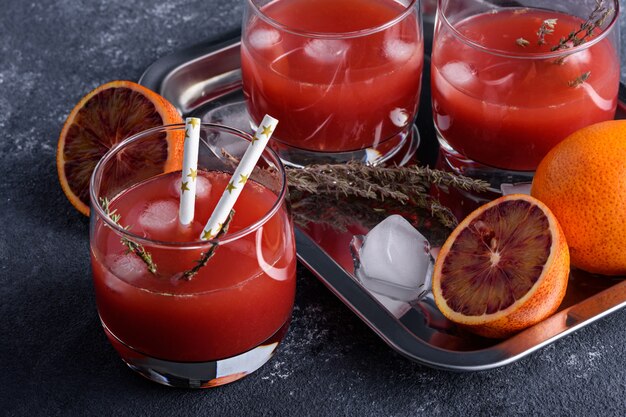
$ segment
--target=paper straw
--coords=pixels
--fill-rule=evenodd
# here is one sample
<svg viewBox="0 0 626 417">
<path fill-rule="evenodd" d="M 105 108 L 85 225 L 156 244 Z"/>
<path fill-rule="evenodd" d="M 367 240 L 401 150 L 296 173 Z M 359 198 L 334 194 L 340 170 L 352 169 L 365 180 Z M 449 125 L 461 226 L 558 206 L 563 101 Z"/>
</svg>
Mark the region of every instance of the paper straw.
<svg viewBox="0 0 626 417">
<path fill-rule="evenodd" d="M 277 124 L 278 120 L 266 114 L 254 135 L 254 136 L 235 171 L 202 232 L 200 238 L 203 240 L 209 240 L 216 236 L 221 229 L 247 181 L 257 163 Z"/>
<path fill-rule="evenodd" d="M 199 147 L 200 126 L 201 122 L 200 118 L 187 117 L 185 123 L 185 134 L 184 145 L 183 166 L 181 174 L 179 215 L 179 222 L 183 225 L 188 225 L 193 221 L 194 217 L 196 187 L 197 167 Z"/>
</svg>

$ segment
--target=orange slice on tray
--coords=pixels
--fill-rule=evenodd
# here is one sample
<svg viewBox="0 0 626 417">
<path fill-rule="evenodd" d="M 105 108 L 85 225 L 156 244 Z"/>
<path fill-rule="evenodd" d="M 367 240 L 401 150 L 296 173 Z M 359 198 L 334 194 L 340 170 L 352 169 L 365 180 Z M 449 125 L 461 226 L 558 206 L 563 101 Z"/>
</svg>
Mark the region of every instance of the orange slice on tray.
<svg viewBox="0 0 626 417">
<path fill-rule="evenodd" d="M 433 277 L 433 291 L 435 302 L 442 313 L 450 320 L 473 332 L 487 337 L 500 338 L 506 337 L 541 321 L 556 311 L 565 295 L 569 273 L 569 252 L 563 232 L 554 215 L 545 205 L 535 198 L 524 195 L 509 195 L 495 200 L 477 209 L 461 222 L 445 242 L 436 260 Z"/>
<path fill-rule="evenodd" d="M 57 167 L 59 179 L 64 192 L 74 207 L 85 215 L 89 215 L 89 181 L 96 164 L 109 149 L 123 140 L 146 129 L 163 125 L 184 122 L 174 106 L 158 94 L 138 84 L 128 81 L 113 81 L 98 87 L 81 99 L 71 112 L 64 125 L 59 138 L 57 152 Z M 183 150 L 183 138 L 179 135 L 168 135 L 161 141 L 154 141 L 153 149 L 142 148 L 141 168 L 150 168 L 158 172 L 168 172 L 180 168 Z M 132 155 L 128 155 L 128 161 L 120 160 L 120 175 L 129 174 L 137 160 L 131 160 Z"/>
</svg>

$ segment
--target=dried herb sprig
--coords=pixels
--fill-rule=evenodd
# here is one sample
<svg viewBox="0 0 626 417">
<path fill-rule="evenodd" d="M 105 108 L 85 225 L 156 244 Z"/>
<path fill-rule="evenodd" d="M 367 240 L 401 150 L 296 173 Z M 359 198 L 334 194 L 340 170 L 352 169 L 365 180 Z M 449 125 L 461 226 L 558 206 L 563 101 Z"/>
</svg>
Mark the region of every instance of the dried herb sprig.
<svg viewBox="0 0 626 417">
<path fill-rule="evenodd" d="M 121 243 L 128 248 L 127 249 L 126 253 L 135 253 L 146 265 L 149 272 L 153 274 L 157 274 L 157 265 L 153 262 L 151 254 L 145 250 L 145 248 L 140 244 L 122 236 Z M 121 216 L 116 209 L 111 211 L 109 199 L 105 197 L 100 199 L 100 204 L 107 217 L 117 225 L 121 227 L 125 230 L 129 230 L 131 226 L 123 226 L 120 224 Z"/>
<path fill-rule="evenodd" d="M 456 225 L 457 221 L 451 210 L 429 194 L 430 185 L 446 186 L 477 193 L 486 192 L 489 186 L 487 182 L 452 173 L 421 166 L 369 166 L 356 161 L 343 164 L 329 164 L 311 165 L 304 168 L 286 168 L 287 181 L 293 198 L 294 217 L 297 222 L 304 225 L 311 222 L 328 224 L 339 230 L 344 230 L 350 220 L 366 224 L 374 218 L 380 219 L 379 214 L 423 210 L 445 227 L 450 228 Z M 223 156 L 234 165 L 239 161 L 222 149 Z M 358 205 L 359 199 L 370 201 L 367 205 Z M 256 176 L 266 171 L 255 168 Z M 372 200 L 378 203 L 371 204 Z"/>
<path fill-rule="evenodd" d="M 401 190 L 405 184 L 394 184 L 390 186 L 387 181 L 371 181 L 372 170 L 387 169 L 379 167 L 369 167 L 359 163 L 350 163 L 343 165 L 332 165 L 326 164 L 309 166 L 304 169 L 290 169 L 286 172 L 290 188 L 307 193 L 316 194 L 325 194 L 337 196 L 351 196 L 382 200 L 391 199 L 405 202 L 409 201 L 409 196 Z"/>
<path fill-rule="evenodd" d="M 338 196 L 352 196 L 378 200 L 393 199 L 403 202 L 407 202 L 412 194 L 427 192 L 429 185 L 442 185 L 479 193 L 486 192 L 490 184 L 485 181 L 423 166 L 378 166 L 365 165 L 357 161 L 344 164 L 326 164 L 310 165 L 303 168 L 286 168 L 287 179 L 291 191 L 298 191 L 313 194 L 323 193 Z M 222 148 L 222 155 L 231 163 L 236 164 L 240 161 Z M 256 168 L 254 174 L 261 174 L 263 170 Z"/>
<path fill-rule="evenodd" d="M 450 228 L 456 225 L 457 221 L 450 209 L 444 206 L 428 193 L 430 185 L 448 186 L 467 191 L 478 192 L 485 192 L 489 186 L 487 182 L 421 166 L 396 167 L 367 166 L 357 162 L 334 165 L 315 165 L 302 169 L 288 169 L 287 174 L 291 192 L 304 193 L 295 198 L 311 195 L 321 197 L 332 197 L 336 204 L 341 204 L 341 197 L 360 198 L 380 202 L 379 210 L 398 211 L 402 205 L 404 211 L 411 208 L 427 210 L 431 216 L 444 226 Z M 301 219 L 311 221 L 310 214 L 311 210 Z M 353 214 L 349 203 L 343 208 L 348 212 Z M 315 201 L 310 199 L 305 201 L 308 205 L 313 201 L 313 208 Z M 298 208 L 294 206 L 296 215 Z"/>
<path fill-rule="evenodd" d="M 546 44 L 545 36 L 553 33 L 557 22 L 556 17 L 551 19 L 547 19 L 543 21 L 540 27 L 537 32 L 538 40 L 538 45 L 542 45 Z"/>
<path fill-rule="evenodd" d="M 202 267 L 206 266 L 208 262 L 214 255 L 219 245 L 218 243 L 213 243 L 207 252 L 202 254 L 202 258 L 196 261 L 196 265 L 192 268 L 186 271 L 182 275 L 182 279 L 188 281 L 192 279 L 199 271 Z M 235 212 L 234 210 L 231 210 L 229 214 L 222 227 L 215 237 L 216 239 L 221 237 L 227 233 L 231 222 Z"/>
<path fill-rule="evenodd" d="M 452 230 L 458 223 L 458 221 L 452 212 L 448 207 L 444 206 L 435 198 L 426 194 L 421 194 L 414 200 L 416 207 L 429 211 L 430 215 L 445 227 Z"/>
<path fill-rule="evenodd" d="M 551 48 L 551 51 L 555 51 L 563 49 L 567 49 L 578 46 L 588 41 L 594 34 L 594 30 L 603 26 L 607 18 L 613 14 L 615 10 L 611 7 L 607 7 L 605 0 L 596 0 L 596 5 L 587 20 L 580 25 L 579 29 L 570 32 L 567 37 L 562 37 L 556 45 Z"/>
<path fill-rule="evenodd" d="M 590 77 L 591 73 L 591 71 L 587 71 L 579 76 L 573 80 L 570 80 L 568 83 L 569 87 L 575 88 L 583 84 Z"/>
<path fill-rule="evenodd" d="M 352 162 L 345 164 L 326 164 L 309 166 L 304 169 L 288 169 L 287 175 L 290 188 L 295 190 L 313 194 L 326 194 L 338 196 L 354 196 L 383 201 L 390 199 L 405 203 L 419 195 L 425 196 L 430 185 L 440 185 L 449 186 L 467 191 L 482 192 L 486 191 L 489 185 L 487 182 L 443 171 L 420 166 L 397 167 L 371 166 L 364 165 L 358 162 Z"/>
</svg>

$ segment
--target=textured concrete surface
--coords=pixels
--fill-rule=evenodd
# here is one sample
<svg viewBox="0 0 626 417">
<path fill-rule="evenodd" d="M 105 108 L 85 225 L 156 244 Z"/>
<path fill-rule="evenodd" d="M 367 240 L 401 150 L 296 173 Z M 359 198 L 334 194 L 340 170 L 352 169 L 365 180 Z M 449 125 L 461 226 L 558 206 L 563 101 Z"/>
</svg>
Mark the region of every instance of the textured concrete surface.
<svg viewBox="0 0 626 417">
<path fill-rule="evenodd" d="M 166 415 L 174 416 L 205 415 L 237 416 L 258 415 L 342 415 L 430 416 L 521 415 L 622 416 L 626 414 L 626 311 L 618 312 L 508 367 L 484 373 L 456 374 L 430 369 L 406 360 L 387 346 L 305 270 L 300 269 L 293 325 L 278 355 L 256 374 L 232 385 L 209 391 L 170 390 L 142 379 L 124 366 L 105 338 L 96 313 L 88 259 L 88 221 L 70 206 L 57 183 L 54 152 L 62 123 L 72 107 L 89 89 L 112 79 L 137 79 L 146 67 L 162 55 L 238 26 L 243 6 L 237 0 L 108 0 L 69 0 L 29 2 L 2 0 L 0 20 L 0 202 L 0 415 L 12 416 L 126 415 L 131 416 Z"/>
</svg>

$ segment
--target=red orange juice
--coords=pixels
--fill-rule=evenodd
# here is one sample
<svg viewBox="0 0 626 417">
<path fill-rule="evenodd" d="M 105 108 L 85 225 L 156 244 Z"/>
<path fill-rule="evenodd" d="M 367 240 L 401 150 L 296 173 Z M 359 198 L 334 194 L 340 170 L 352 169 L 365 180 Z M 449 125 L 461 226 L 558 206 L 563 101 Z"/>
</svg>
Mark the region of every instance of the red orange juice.
<svg viewBox="0 0 626 417">
<path fill-rule="evenodd" d="M 571 133 L 585 126 L 613 118 L 616 110 L 619 79 L 619 57 L 610 37 L 594 39 L 602 32 L 598 28 L 588 42 L 576 48 L 557 51 L 550 50 L 563 37 L 580 28 L 583 19 L 562 13 L 529 8 L 478 14 L 453 24 L 453 29 L 439 21 L 432 57 L 432 99 L 435 125 L 445 144 L 469 159 L 497 168 L 524 171 L 534 170 L 545 154 L 555 145 Z M 544 43 L 539 41 L 538 30 L 547 19 L 556 19 L 553 33 L 544 35 Z"/>
<path fill-rule="evenodd" d="M 417 110 L 423 62 L 423 45 L 417 7 L 392 0 L 275 0 L 259 8 L 260 15 L 251 17 L 245 23 L 242 38 L 242 66 L 243 86 L 250 116 L 258 124 L 264 114 L 271 114 L 281 121 L 272 138 L 296 148 L 321 152 L 342 152 L 374 147 L 406 129 L 412 122 Z"/>
<path fill-rule="evenodd" d="M 235 206 L 236 213 L 213 258 L 189 281 L 183 279 L 182 273 L 193 267 L 211 245 L 199 241 L 200 232 L 230 179 L 227 173 L 199 171 L 197 179 L 196 218 L 189 228 L 178 224 L 178 200 L 180 172 L 165 174 L 149 179 L 119 193 L 109 204 L 121 217 L 120 223 L 130 227 L 131 234 L 146 239 L 141 241 L 157 266 L 157 274 L 151 274 L 142 260 L 134 253 L 128 253 L 120 241 L 120 234 L 102 220 L 98 220 L 92 229 L 91 248 L 93 273 L 98 311 L 110 339 L 123 357 L 131 352 L 162 360 L 180 362 L 208 362 L 239 355 L 263 343 L 286 327 L 291 315 L 295 288 L 295 249 L 290 220 L 283 204 L 275 210 L 277 194 L 253 180 L 248 182 Z M 269 213 L 270 217 L 261 225 L 257 224 Z"/>
</svg>

